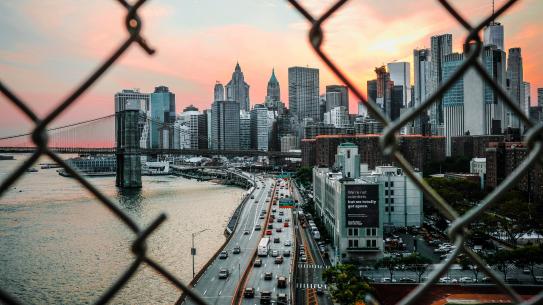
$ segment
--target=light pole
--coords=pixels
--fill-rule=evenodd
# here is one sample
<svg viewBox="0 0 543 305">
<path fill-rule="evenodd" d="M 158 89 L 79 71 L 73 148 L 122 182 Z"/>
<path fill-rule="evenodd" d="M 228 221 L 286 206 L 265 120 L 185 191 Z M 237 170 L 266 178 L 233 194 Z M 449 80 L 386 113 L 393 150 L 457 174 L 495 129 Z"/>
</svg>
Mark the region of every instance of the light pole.
<svg viewBox="0 0 543 305">
<path fill-rule="evenodd" d="M 193 280 L 195 276 L 195 261 L 196 249 L 194 243 L 194 237 L 199 234 L 203 232 L 208 230 L 207 228 L 196 232 L 192 233 L 192 245 L 191 249 L 192 261 L 192 266 Z"/>
</svg>

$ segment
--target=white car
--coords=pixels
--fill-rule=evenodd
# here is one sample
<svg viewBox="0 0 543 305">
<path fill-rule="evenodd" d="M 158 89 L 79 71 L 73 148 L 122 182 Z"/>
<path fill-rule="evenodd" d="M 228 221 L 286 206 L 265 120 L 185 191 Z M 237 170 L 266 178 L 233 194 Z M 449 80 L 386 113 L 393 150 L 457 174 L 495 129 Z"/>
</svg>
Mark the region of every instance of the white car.
<svg viewBox="0 0 543 305">
<path fill-rule="evenodd" d="M 453 280 L 449 277 L 443 277 L 439 279 L 439 283 L 451 283 L 451 280 Z"/>
<path fill-rule="evenodd" d="M 473 283 L 474 281 L 474 279 L 470 277 L 461 277 L 459 281 L 461 283 Z"/>
</svg>

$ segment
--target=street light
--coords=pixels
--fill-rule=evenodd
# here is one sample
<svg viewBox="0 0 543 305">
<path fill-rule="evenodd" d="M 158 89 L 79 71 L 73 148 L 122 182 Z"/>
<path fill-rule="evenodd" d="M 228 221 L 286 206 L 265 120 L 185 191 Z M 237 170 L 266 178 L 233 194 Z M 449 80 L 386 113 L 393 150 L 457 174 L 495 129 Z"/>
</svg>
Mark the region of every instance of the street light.
<svg viewBox="0 0 543 305">
<path fill-rule="evenodd" d="M 194 233 L 192 233 L 192 245 L 191 249 L 192 261 L 192 266 L 193 280 L 195 276 L 195 261 L 196 249 L 194 243 L 194 238 L 195 236 L 208 230 L 207 228 L 205 229 L 204 229 Z"/>
</svg>

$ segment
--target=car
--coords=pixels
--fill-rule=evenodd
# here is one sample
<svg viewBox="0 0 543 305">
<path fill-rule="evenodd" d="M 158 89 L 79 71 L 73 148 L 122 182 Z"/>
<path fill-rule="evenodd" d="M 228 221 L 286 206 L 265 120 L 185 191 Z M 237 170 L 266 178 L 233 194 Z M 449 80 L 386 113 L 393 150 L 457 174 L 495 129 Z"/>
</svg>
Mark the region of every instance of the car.
<svg viewBox="0 0 543 305">
<path fill-rule="evenodd" d="M 260 296 L 260 304 L 262 305 L 266 305 L 271 304 L 271 291 L 261 291 Z"/>
<path fill-rule="evenodd" d="M 278 217 L 277 222 L 282 223 L 283 221 L 284 220 L 280 217 Z"/>
<path fill-rule="evenodd" d="M 254 267 L 261 267 L 262 265 L 262 260 L 260 259 L 255 259 L 254 263 Z"/>
<path fill-rule="evenodd" d="M 474 281 L 474 279 L 470 277 L 461 277 L 459 281 L 461 283 L 473 283 Z"/>
<path fill-rule="evenodd" d="M 272 280 L 272 272 L 265 272 L 264 275 L 264 280 Z"/>
<path fill-rule="evenodd" d="M 283 293 L 279 293 L 278 295 L 277 293 L 277 304 L 280 305 L 287 305 L 288 303 L 287 295 Z"/>
<path fill-rule="evenodd" d="M 524 274 L 530 274 L 531 272 L 532 271 L 528 268 L 524 268 L 523 271 Z"/>
<path fill-rule="evenodd" d="M 300 256 L 305 256 L 305 251 L 304 250 L 300 250 L 299 253 Z"/>
<path fill-rule="evenodd" d="M 300 258 L 301 263 L 302 262 L 306 262 L 307 261 L 307 257 L 304 255 L 303 254 Z"/>
<path fill-rule="evenodd" d="M 255 294 L 255 291 L 253 287 L 246 287 L 244 291 L 244 297 L 247 298 L 253 298 Z"/>
<path fill-rule="evenodd" d="M 274 243 L 280 243 L 280 238 L 279 237 L 275 237 L 274 239 Z"/>
<path fill-rule="evenodd" d="M 259 219 L 263 220 L 261 219 L 265 219 L 265 216 L 264 215 L 260 215 L 259 218 Z"/>
<path fill-rule="evenodd" d="M 272 235 L 272 230 L 266 230 L 266 235 Z"/>
<path fill-rule="evenodd" d="M 283 221 L 286 222 L 290 222 L 290 219 L 288 218 L 284 218 Z"/>
<path fill-rule="evenodd" d="M 283 252 L 283 256 L 286 257 L 290 257 L 290 250 L 284 250 Z"/>
<path fill-rule="evenodd" d="M 284 214 L 283 210 L 282 212 L 281 210 L 279 213 L 279 216 L 283 216 Z"/>
<path fill-rule="evenodd" d="M 268 224 L 267 229 L 268 229 L 272 230 L 273 228 L 273 224 Z"/>
<path fill-rule="evenodd" d="M 402 278 L 397 282 L 402 283 L 415 283 L 416 281 L 414 279 L 405 277 L 403 278 Z"/>
<path fill-rule="evenodd" d="M 289 223 L 288 222 L 284 222 L 283 226 L 285 227 L 289 227 Z"/>
<path fill-rule="evenodd" d="M 261 213 L 265 213 L 268 211 L 266 209 L 262 209 L 261 212 Z"/>
<path fill-rule="evenodd" d="M 317 296 L 318 295 L 323 295 L 324 293 L 324 288 L 323 290 L 322 286 L 319 285 L 316 289 Z"/>
<path fill-rule="evenodd" d="M 278 256 L 276 257 L 275 258 L 275 264 L 282 264 L 284 259 L 283 258 L 282 256 Z"/>
<path fill-rule="evenodd" d="M 291 242 L 292 241 L 288 240 L 284 242 L 284 246 L 290 247 L 291 246 Z"/>
<path fill-rule="evenodd" d="M 301 250 L 305 250 L 305 249 L 304 245 L 300 245 L 299 248 Z"/>
<path fill-rule="evenodd" d="M 382 277 L 380 282 L 383 283 L 389 283 L 396 282 L 396 280 L 394 279 L 392 279 L 388 277 L 384 277 L 383 279 Z"/>
<path fill-rule="evenodd" d="M 277 227 L 276 230 L 276 232 L 282 232 L 282 228 L 281 227 Z"/>
<path fill-rule="evenodd" d="M 276 250 L 273 250 L 271 256 L 273 257 L 277 257 L 279 254 L 280 253 Z"/>
<path fill-rule="evenodd" d="M 245 235 L 249 235 L 250 234 L 249 230 L 244 230 L 243 234 Z"/>
<path fill-rule="evenodd" d="M 279 276 L 277 279 L 277 287 L 280 288 L 286 288 L 287 285 L 286 284 L 287 281 L 285 277 L 283 276 Z"/>
<path fill-rule="evenodd" d="M 275 213 L 276 212 L 276 208 L 272 208 L 272 212 Z"/>
<path fill-rule="evenodd" d="M 238 254 L 242 251 L 241 250 L 239 246 L 235 246 L 237 247 L 234 247 L 232 253 L 234 254 Z"/>
<path fill-rule="evenodd" d="M 229 270 L 225 268 L 221 268 L 219 272 L 218 278 L 220 279 L 224 279 L 228 278 L 229 274 Z"/>
<path fill-rule="evenodd" d="M 228 257 L 228 252 L 226 251 L 221 251 L 219 255 L 219 259 L 227 259 Z"/>
</svg>

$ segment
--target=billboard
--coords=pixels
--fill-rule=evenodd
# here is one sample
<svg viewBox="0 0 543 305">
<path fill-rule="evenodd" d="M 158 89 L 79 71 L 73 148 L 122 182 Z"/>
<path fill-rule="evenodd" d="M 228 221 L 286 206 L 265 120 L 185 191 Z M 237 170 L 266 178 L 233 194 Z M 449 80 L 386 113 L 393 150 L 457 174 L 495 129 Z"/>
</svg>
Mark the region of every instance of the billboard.
<svg viewBox="0 0 543 305">
<path fill-rule="evenodd" d="M 379 227 L 379 185 L 345 185 L 345 202 L 346 224 L 347 227 Z"/>
</svg>

